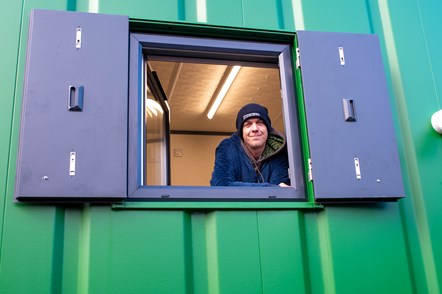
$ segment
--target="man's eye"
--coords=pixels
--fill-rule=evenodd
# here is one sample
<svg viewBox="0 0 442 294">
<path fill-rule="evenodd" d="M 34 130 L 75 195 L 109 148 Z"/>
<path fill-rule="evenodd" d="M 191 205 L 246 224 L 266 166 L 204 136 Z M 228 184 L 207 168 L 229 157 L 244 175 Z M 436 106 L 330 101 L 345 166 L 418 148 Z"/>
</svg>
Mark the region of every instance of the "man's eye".
<svg viewBox="0 0 442 294">
<path fill-rule="evenodd" d="M 259 125 L 263 125 L 265 123 L 262 121 L 258 121 L 257 124 Z"/>
<path fill-rule="evenodd" d="M 244 123 L 244 127 L 250 127 L 252 125 L 249 123 Z"/>
</svg>

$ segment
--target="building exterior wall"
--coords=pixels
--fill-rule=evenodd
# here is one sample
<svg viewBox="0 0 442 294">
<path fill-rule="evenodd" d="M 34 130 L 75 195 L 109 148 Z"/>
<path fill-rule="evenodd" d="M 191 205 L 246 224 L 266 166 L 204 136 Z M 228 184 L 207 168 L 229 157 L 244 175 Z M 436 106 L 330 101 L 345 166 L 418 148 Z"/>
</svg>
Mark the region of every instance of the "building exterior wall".
<svg viewBox="0 0 442 294">
<path fill-rule="evenodd" d="M 442 137 L 431 128 L 430 116 L 442 106 L 438 92 L 442 85 L 442 40 L 439 33 L 442 3 L 435 0 L 373 1 L 267 0 L 192 0 L 61 1 L 49 0 L 5 1 L 0 3 L 0 25 L 2 29 L 2 45 L 0 62 L 0 293 L 295 293 L 440 293 L 442 285 L 442 223 L 439 211 L 442 206 Z M 407 198 L 395 202 L 326 206 L 321 210 L 283 209 L 219 210 L 215 209 L 117 210 L 108 205 L 35 205 L 14 203 L 13 196 L 15 177 L 29 13 L 32 8 L 96 12 L 127 15 L 132 19 L 151 20 L 277 31 L 314 30 L 379 34 L 389 88 Z"/>
</svg>

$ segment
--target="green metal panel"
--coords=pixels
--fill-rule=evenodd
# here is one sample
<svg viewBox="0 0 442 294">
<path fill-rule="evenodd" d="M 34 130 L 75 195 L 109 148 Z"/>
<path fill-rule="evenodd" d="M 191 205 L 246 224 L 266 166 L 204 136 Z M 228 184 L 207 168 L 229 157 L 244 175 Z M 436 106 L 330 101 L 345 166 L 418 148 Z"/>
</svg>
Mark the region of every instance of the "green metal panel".
<svg viewBox="0 0 442 294">
<path fill-rule="evenodd" d="M 308 1 L 302 1 L 302 11 L 304 22 L 304 29 L 307 30 L 339 32 L 364 33 L 370 33 L 370 21 L 365 1 L 357 1 L 347 0 L 335 1 L 312 0 Z"/>
<path fill-rule="evenodd" d="M 208 0 L 206 4 L 207 10 L 207 22 L 211 24 L 217 25 L 237 27 L 244 27 L 243 8 L 242 1 L 231 0 L 221 1 L 212 1 Z"/>
<path fill-rule="evenodd" d="M 395 95 L 404 144 L 404 161 L 407 168 L 409 183 L 409 198 L 404 201 L 404 221 L 409 229 L 408 234 L 417 290 L 426 290 L 432 293 L 440 292 L 441 288 L 440 282 L 442 259 L 440 246 L 434 246 L 442 241 L 440 216 L 437 207 L 441 206 L 440 196 L 442 185 L 438 175 L 442 169 L 440 163 L 441 154 L 440 141 L 440 136 L 433 131 L 429 122 L 432 113 L 440 108 L 437 90 L 437 76 L 434 71 L 433 59 L 439 60 L 434 47 L 428 47 L 429 40 L 438 40 L 439 38 L 426 31 L 430 28 L 436 28 L 440 21 L 435 16 L 430 14 L 426 17 L 424 23 L 422 11 L 440 10 L 441 4 L 431 0 L 431 6 L 421 6 L 419 2 L 407 1 L 400 4 L 392 3 L 379 5 L 382 26 L 385 36 L 386 50 L 392 77 L 393 90 Z M 434 46 L 438 43 L 430 43 Z"/>
<path fill-rule="evenodd" d="M 98 7 L 100 13 L 119 14 L 127 15 L 131 18 L 144 19 L 168 21 L 180 21 L 185 20 L 185 0 L 163 0 L 159 1 L 155 0 L 136 0 L 126 1 L 114 0 L 98 1 L 99 2 Z"/>
<path fill-rule="evenodd" d="M 357 205 L 352 205 L 336 207 L 329 207 L 322 212 L 306 215 L 306 226 L 310 230 L 306 232 L 307 240 L 307 250 L 312 279 L 312 293 L 413 293 L 404 242 L 402 238 L 402 226 L 397 205 L 391 202 L 390 204 L 376 204 L 363 206 Z"/>
<path fill-rule="evenodd" d="M 108 207 L 90 206 L 88 229 L 89 246 L 84 248 L 89 256 L 87 260 L 89 267 L 88 286 L 91 293 L 182 293 L 192 293 L 192 281 L 187 275 L 192 273 L 189 237 L 188 218 L 185 212 L 177 211 L 126 211 L 112 212 Z"/>
<path fill-rule="evenodd" d="M 292 8 L 290 1 L 276 0 L 278 1 L 256 0 L 243 0 L 244 22 L 244 27 L 279 30 L 286 30 L 293 31 L 294 27 Z"/>
<path fill-rule="evenodd" d="M 259 211 L 257 215 L 258 219 L 258 226 L 262 281 L 262 289 L 263 293 L 298 293 L 309 292 L 308 276 L 308 265 L 306 255 L 305 230 L 304 232 L 303 212 L 297 211 Z"/>
<path fill-rule="evenodd" d="M 442 280 L 442 223 L 438 210 L 442 205 L 441 156 L 441 137 L 432 130 L 429 121 L 431 114 L 441 107 L 440 97 L 442 66 L 439 12 L 442 8 L 441 1 L 349 1 L 226 1 L 206 0 L 207 24 L 212 25 L 292 31 L 294 26 L 312 30 L 373 33 L 380 35 L 391 92 L 407 197 L 397 203 L 326 206 L 323 210 L 313 210 L 252 207 L 242 210 L 240 206 L 230 210 L 219 204 L 207 210 L 170 207 L 112 207 L 108 205 L 82 206 L 25 205 L 13 203 L 15 167 L 28 20 L 30 8 L 89 11 L 122 14 L 135 18 L 195 24 L 199 22 L 196 1 L 185 0 L 147 1 L 134 0 L 120 1 L 78 1 L 31 0 L 22 2 L 4 1 L 0 4 L 0 21 L 4 29 L 0 73 L 0 223 L 1 228 L 0 259 L 0 293 L 263 293 L 440 293 Z"/>
<path fill-rule="evenodd" d="M 2 293 L 48 293 L 55 289 L 59 285 L 58 274 L 60 269 L 57 265 L 63 260 L 54 246 L 58 242 L 63 239 L 63 234 L 59 234 L 54 228 L 59 225 L 61 220 L 58 218 L 57 211 L 54 207 L 27 207 L 16 205 L 8 199 L 5 212 L 5 217 L 3 233 L 3 240 L 1 255 L 0 289 Z M 22 279 L 26 276 L 25 283 Z"/>
<path fill-rule="evenodd" d="M 412 293 L 411 281 L 407 280 L 410 276 L 405 249 L 399 212 L 397 204 L 382 204 L 373 206 L 359 207 L 350 206 L 346 208 L 328 209 L 325 218 L 321 218 L 319 226 L 325 226 L 328 232 L 323 237 L 329 242 L 335 288 L 337 293 Z M 338 229 L 345 226 L 345 231 Z M 371 283 L 367 281 L 376 281 L 376 283 Z"/>
<path fill-rule="evenodd" d="M 260 286 L 262 282 L 260 272 L 258 234 L 256 222 L 256 212 L 245 212 L 239 213 L 226 211 L 213 213 L 209 216 L 207 226 L 207 248 L 209 291 L 213 293 L 238 293 L 238 291 L 243 291 L 243 293 L 255 293 L 261 291 Z M 231 274 L 234 272 L 238 274 Z"/>
<path fill-rule="evenodd" d="M 0 16 L 0 27 L 2 27 L 2 36 L 6 41 L 2 47 L 2 54 L 0 54 L 0 64 L 2 65 L 0 71 L 0 100 L 0 216 L 4 212 L 5 203 L 7 192 L 6 188 L 7 184 L 7 178 L 9 165 L 10 139 L 13 112 L 14 94 L 16 85 L 17 67 L 18 52 L 19 44 L 22 3 L 19 1 L 9 3 L 3 0 L 0 4 L 0 12 L 8 11 L 8 14 Z M 2 243 L 2 239 L 3 222 L 4 218 L 0 217 L 0 248 L 1 249 Z"/>
</svg>

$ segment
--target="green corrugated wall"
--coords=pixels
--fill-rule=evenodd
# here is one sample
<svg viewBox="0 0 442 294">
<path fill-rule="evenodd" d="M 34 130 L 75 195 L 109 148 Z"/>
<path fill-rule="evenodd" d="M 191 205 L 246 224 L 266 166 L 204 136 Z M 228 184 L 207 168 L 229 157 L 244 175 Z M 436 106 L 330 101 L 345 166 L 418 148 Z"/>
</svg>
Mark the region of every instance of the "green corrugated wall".
<svg viewBox="0 0 442 294">
<path fill-rule="evenodd" d="M 366 1 L 358 0 L 271 0 L 102 0 L 25 0 L 0 2 L 0 28 L 1 34 L 0 65 L 0 293 L 334 293 L 441 293 L 442 286 L 442 136 L 432 130 L 430 116 L 441 107 L 442 73 L 441 2 L 437 0 Z M 33 8 L 96 12 L 127 15 L 131 18 L 243 28 L 287 31 L 292 32 L 299 29 L 343 32 L 376 33 L 380 38 L 389 87 L 407 197 L 398 202 L 375 204 L 333 205 L 320 210 L 303 209 L 281 210 L 272 209 L 226 210 L 207 209 L 113 210 L 110 205 L 84 205 L 68 206 L 17 204 L 13 200 L 14 185 L 29 12 Z"/>
</svg>

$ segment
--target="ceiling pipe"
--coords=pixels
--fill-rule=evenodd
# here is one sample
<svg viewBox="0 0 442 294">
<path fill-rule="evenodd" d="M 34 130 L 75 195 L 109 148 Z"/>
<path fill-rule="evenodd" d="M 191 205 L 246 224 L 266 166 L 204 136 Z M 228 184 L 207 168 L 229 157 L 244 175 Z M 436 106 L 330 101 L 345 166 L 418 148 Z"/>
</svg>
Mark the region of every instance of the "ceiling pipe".
<svg viewBox="0 0 442 294">
<path fill-rule="evenodd" d="M 168 86 L 166 93 L 169 101 L 170 101 L 173 95 L 178 79 L 182 69 L 183 63 L 176 63 L 174 66 L 171 76 L 171 80 Z"/>
</svg>

